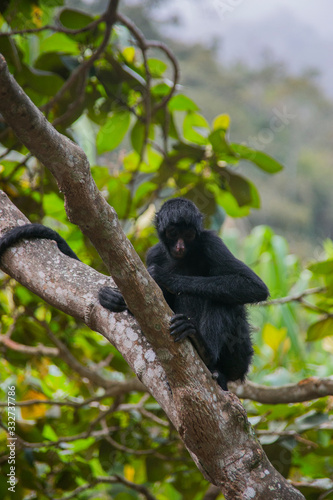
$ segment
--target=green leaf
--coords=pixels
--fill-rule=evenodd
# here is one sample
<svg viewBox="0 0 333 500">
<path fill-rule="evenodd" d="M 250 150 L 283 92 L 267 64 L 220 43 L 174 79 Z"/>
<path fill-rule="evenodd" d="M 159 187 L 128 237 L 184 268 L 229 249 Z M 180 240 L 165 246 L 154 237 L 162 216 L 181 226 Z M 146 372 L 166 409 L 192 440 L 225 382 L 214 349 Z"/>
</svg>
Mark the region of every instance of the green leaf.
<svg viewBox="0 0 333 500">
<path fill-rule="evenodd" d="M 114 150 L 122 141 L 129 127 L 131 117 L 130 112 L 126 111 L 115 111 L 112 115 L 107 121 L 103 127 L 98 132 L 96 141 L 98 154 L 101 154 L 105 152 Z"/>
<path fill-rule="evenodd" d="M 59 52 L 70 53 L 71 55 L 76 54 L 80 54 L 80 50 L 77 43 L 70 38 L 66 35 L 62 33 L 56 33 L 48 37 L 43 40 L 40 45 L 40 52 Z"/>
<path fill-rule="evenodd" d="M 109 201 L 110 205 L 112 204 L 118 215 L 120 219 L 124 218 L 127 214 L 130 198 L 130 190 L 118 179 L 114 178 L 108 183 Z"/>
<path fill-rule="evenodd" d="M 216 117 L 213 122 L 213 130 L 224 129 L 222 130 L 227 131 L 229 129 L 230 125 L 230 116 L 227 114 L 221 114 Z"/>
<path fill-rule="evenodd" d="M 208 142 L 207 135 L 208 137 L 209 126 L 205 118 L 201 115 L 197 113 L 193 112 L 189 112 L 184 118 L 183 127 L 183 134 L 185 139 L 190 142 L 201 145 L 206 145 Z"/>
<path fill-rule="evenodd" d="M 156 97 L 163 97 L 169 94 L 170 90 L 171 90 L 170 86 L 165 83 L 159 83 L 151 88 L 151 93 Z"/>
<path fill-rule="evenodd" d="M 321 339 L 328 336 L 332 336 L 333 334 L 333 317 L 330 317 L 323 319 L 311 325 L 310 326 L 307 332 L 307 341 L 313 341 Z"/>
<path fill-rule="evenodd" d="M 181 94 L 172 97 L 168 103 L 168 107 L 170 111 L 195 111 L 199 110 L 198 106 L 195 104 L 193 100 L 186 96 Z"/>
<path fill-rule="evenodd" d="M 149 58 L 151 59 L 148 59 L 148 67 L 152 77 L 154 78 L 158 78 L 163 75 L 164 72 L 167 68 L 167 64 L 162 61 L 158 59 L 153 58 Z"/>
<path fill-rule="evenodd" d="M 233 151 L 237 154 L 239 158 L 251 161 L 263 170 L 269 173 L 275 173 L 281 171 L 284 167 L 277 161 L 261 151 L 254 150 L 244 145 L 232 143 L 230 146 Z"/>
<path fill-rule="evenodd" d="M 48 71 L 44 71 L 23 65 L 22 69 L 17 78 L 18 83 L 25 87 L 29 87 L 38 93 L 44 95 L 48 96 L 52 96 L 56 94 L 58 90 L 63 86 L 64 80 L 57 74 Z"/>
<path fill-rule="evenodd" d="M 133 202 L 135 206 L 139 206 L 139 204 L 148 199 L 151 194 L 156 190 L 158 186 L 154 183 L 149 181 L 141 184 L 137 189 L 134 196 Z"/>
<path fill-rule="evenodd" d="M 222 206 L 228 215 L 232 217 L 243 217 L 249 215 L 250 211 L 250 206 L 246 205 L 240 208 L 235 198 L 230 192 L 226 191 L 220 191 L 217 197 L 218 204 Z"/>
<path fill-rule="evenodd" d="M 133 148 L 137 153 L 141 154 L 145 135 L 145 125 L 141 121 L 137 120 L 131 131 L 131 143 Z"/>
<path fill-rule="evenodd" d="M 316 274 L 328 274 L 333 273 L 333 259 L 328 259 L 328 260 L 315 263 L 311 264 L 308 266 L 309 270 Z"/>
<path fill-rule="evenodd" d="M 131 151 L 124 157 L 123 162 L 124 169 L 129 172 L 132 172 L 137 170 L 140 163 L 140 155 L 135 151 Z"/>
<path fill-rule="evenodd" d="M 243 177 L 228 170 L 226 173 L 227 179 L 231 192 L 236 199 L 240 207 L 247 205 L 251 205 L 252 200 L 252 196 L 250 184 L 249 184 L 248 180 Z"/>
<path fill-rule="evenodd" d="M 79 29 L 83 28 L 93 21 L 93 17 L 81 11 L 74 9 L 66 8 L 61 11 L 59 18 L 60 22 L 65 28 L 72 29 Z"/>
<path fill-rule="evenodd" d="M 232 150 L 231 150 L 229 145 L 226 140 L 226 135 L 224 130 L 220 128 L 220 129 L 215 130 L 211 133 L 209 134 L 208 138 L 212 146 L 214 151 L 218 157 L 222 154 L 222 158 L 227 154 L 233 154 Z"/>
<path fill-rule="evenodd" d="M 141 171 L 146 172 L 154 172 L 158 170 L 163 160 L 163 156 L 158 152 L 150 145 L 147 145 L 147 158 L 148 162 L 147 167 L 146 169 L 145 164 L 141 170 Z"/>
</svg>

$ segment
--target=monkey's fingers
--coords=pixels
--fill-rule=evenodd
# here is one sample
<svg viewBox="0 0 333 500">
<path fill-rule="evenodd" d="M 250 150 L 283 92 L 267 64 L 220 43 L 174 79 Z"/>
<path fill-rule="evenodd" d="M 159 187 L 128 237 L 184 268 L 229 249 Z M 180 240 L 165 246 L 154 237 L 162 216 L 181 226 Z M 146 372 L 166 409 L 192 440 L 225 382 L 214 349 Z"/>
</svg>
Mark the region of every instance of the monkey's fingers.
<svg viewBox="0 0 333 500">
<path fill-rule="evenodd" d="M 176 314 L 171 318 L 170 323 L 170 327 L 176 326 L 180 324 L 186 322 L 187 324 L 190 320 L 191 319 L 184 314 Z"/>
<path fill-rule="evenodd" d="M 187 329 L 182 333 L 178 334 L 177 336 L 174 336 L 174 342 L 178 342 L 190 336 L 194 336 L 196 333 L 196 331 L 194 327 L 192 327 Z"/>
<path fill-rule="evenodd" d="M 183 322 L 179 322 L 176 324 L 172 324 L 170 327 L 170 334 L 172 335 L 176 335 L 179 333 L 181 333 L 190 328 L 193 328 L 193 325 L 191 325 L 187 322 L 181 321 Z"/>
</svg>

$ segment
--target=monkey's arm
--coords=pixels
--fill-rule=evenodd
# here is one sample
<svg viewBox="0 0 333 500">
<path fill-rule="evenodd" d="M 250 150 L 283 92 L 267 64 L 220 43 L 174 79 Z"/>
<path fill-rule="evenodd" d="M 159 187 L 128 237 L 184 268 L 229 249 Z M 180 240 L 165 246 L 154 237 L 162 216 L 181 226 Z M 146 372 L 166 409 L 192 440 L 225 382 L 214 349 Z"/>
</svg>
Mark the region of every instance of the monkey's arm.
<svg viewBox="0 0 333 500">
<path fill-rule="evenodd" d="M 209 270 L 209 276 L 188 276 L 166 273 L 164 269 L 159 268 L 154 270 L 157 278 L 156 281 L 163 286 L 170 292 L 176 294 L 185 294 L 200 296 L 207 299 L 217 301 L 225 304 L 238 305 L 259 302 L 267 299 L 269 293 L 268 289 L 262 280 L 244 263 L 236 258 L 217 235 L 208 231 L 204 231 L 201 236 L 202 258 L 207 262 Z"/>
<path fill-rule="evenodd" d="M 259 302 L 267 299 L 269 293 L 267 287 L 259 277 L 253 273 L 254 276 L 249 276 L 238 274 L 229 274 L 217 276 L 200 277 L 194 276 L 182 276 L 168 273 L 158 266 L 154 266 L 154 274 L 156 282 L 162 287 L 166 288 L 170 293 L 177 294 L 185 294 L 198 296 L 226 304 L 235 305 L 245 304 Z"/>
</svg>

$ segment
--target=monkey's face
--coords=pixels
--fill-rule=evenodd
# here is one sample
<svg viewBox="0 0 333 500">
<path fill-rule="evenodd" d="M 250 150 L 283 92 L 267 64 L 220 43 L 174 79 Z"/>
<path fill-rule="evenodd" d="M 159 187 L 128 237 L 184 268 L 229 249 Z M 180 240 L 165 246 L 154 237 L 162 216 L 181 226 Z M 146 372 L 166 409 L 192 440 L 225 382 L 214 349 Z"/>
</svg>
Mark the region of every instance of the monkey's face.
<svg viewBox="0 0 333 500">
<path fill-rule="evenodd" d="M 194 227 L 187 225 L 171 224 L 166 228 L 165 235 L 165 241 L 167 248 L 169 252 L 172 257 L 178 260 L 183 259 L 188 253 L 195 241 L 197 233 Z"/>
</svg>

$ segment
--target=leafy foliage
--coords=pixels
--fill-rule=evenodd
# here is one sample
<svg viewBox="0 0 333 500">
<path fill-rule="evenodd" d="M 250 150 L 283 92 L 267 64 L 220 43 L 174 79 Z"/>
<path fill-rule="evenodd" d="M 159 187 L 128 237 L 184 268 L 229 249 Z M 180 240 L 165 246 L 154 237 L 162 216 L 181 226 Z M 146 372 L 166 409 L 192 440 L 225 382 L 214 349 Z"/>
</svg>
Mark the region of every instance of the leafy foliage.
<svg viewBox="0 0 333 500">
<path fill-rule="evenodd" d="M 127 233 L 141 256 L 156 242 L 152 221 L 155 205 L 168 196 L 181 195 L 192 199 L 207 216 L 206 225 L 219 230 L 226 215 L 241 217 L 261 205 L 255 184 L 236 170 L 240 160 L 250 161 L 262 172 L 273 175 L 281 170 L 281 165 L 262 151 L 229 141 L 231 119 L 223 110 L 210 123 L 201 113 L 195 102 L 183 93 L 175 93 L 177 63 L 163 45 L 147 46 L 148 56 L 131 42 L 137 35 L 125 20 L 117 25 L 102 55 L 88 65 L 104 38 L 104 24 L 92 15 L 66 7 L 59 11 L 60 1 L 39 2 L 39 8 L 30 2 L 11 0 L 2 8 L 1 31 L 33 29 L 34 33 L 0 36 L 0 48 L 14 76 L 35 104 L 45 111 L 56 128 L 80 144 L 90 159 L 94 178 L 98 187 L 117 212 Z M 201 499 L 207 486 L 157 404 L 147 395 L 125 392 L 119 396 L 110 395 L 105 387 L 109 382 L 125 381 L 133 376 L 118 352 L 102 338 L 71 318 L 48 306 L 20 285 L 1 274 L 0 306 L 3 361 L 0 366 L 0 388 L 5 402 L 8 386 L 16 386 L 18 448 L 16 469 L 19 480 L 15 494 L 8 493 L 6 481 L 7 435 L 3 427 L 0 431 L 4 471 L 0 479 L 0 498 L 67 498 L 66 494 L 79 498 L 139 498 L 137 484 L 146 485 L 158 499 Z M 239 249 L 239 235 L 225 230 L 224 238 L 229 247 L 257 271 L 270 287 L 273 300 L 290 296 L 289 300 L 252 311 L 257 352 L 251 379 L 273 385 L 297 381 L 304 376 L 330 376 L 329 358 L 332 354 L 332 244 L 327 242 L 321 260 L 304 270 L 299 260 L 289 253 L 287 242 L 266 226 L 254 229 Z M 309 403 L 272 407 L 253 402 L 246 402 L 247 410 L 269 455 L 285 475 L 295 480 L 330 477 L 333 472 L 331 398 Z M 51 176 L 17 140 L 12 131 L 2 122 L 0 126 L 1 143 L 0 186 L 29 218 L 54 228 L 64 237 L 83 261 L 99 270 L 104 270 L 94 248 L 66 218 L 62 199 Z M 104 387 L 77 372 L 68 360 L 68 352 L 92 373 L 98 373 L 105 381 Z M 46 24 L 55 25 L 55 15 L 60 25 L 55 29 L 38 30 Z M 39 345 L 49 348 L 47 354 L 40 356 Z M 114 482 L 98 481 L 101 477 L 114 478 Z M 75 494 L 76 487 L 92 486 Z M 307 296 L 310 287 L 316 290 Z M 3 422 L 8 422 L 4 411 Z"/>
</svg>

